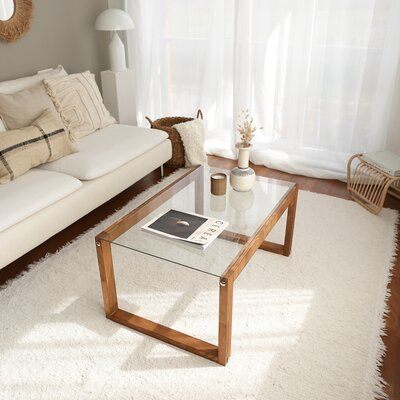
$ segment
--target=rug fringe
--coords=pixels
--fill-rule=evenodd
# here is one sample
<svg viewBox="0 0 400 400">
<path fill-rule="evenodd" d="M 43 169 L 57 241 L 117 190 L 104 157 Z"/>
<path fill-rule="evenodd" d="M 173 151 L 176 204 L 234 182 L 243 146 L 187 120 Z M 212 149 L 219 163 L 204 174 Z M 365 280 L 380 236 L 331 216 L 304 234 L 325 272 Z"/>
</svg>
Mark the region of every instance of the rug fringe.
<svg viewBox="0 0 400 400">
<path fill-rule="evenodd" d="M 400 225 L 400 212 L 397 212 L 397 216 L 394 228 L 394 237 L 392 254 L 389 266 L 388 265 L 389 270 L 387 275 L 387 279 L 383 282 L 384 286 L 384 308 L 382 312 L 377 314 L 377 320 L 376 322 L 379 327 L 378 333 L 376 338 L 377 342 L 377 346 L 375 356 L 375 368 L 373 372 L 373 375 L 375 379 L 374 390 L 376 400 L 388 400 L 389 398 L 387 391 L 389 384 L 384 379 L 381 372 L 381 368 L 383 364 L 384 358 L 387 352 L 387 349 L 382 338 L 387 335 L 387 319 L 391 313 L 389 303 L 391 295 L 391 289 L 390 285 L 393 277 L 400 249 L 399 237 Z"/>
</svg>

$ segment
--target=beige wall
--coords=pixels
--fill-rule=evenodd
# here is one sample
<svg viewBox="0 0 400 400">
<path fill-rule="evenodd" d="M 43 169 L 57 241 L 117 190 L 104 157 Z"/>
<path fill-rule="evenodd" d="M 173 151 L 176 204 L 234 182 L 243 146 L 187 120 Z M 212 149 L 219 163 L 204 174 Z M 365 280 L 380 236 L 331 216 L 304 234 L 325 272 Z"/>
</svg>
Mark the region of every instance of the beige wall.
<svg viewBox="0 0 400 400">
<path fill-rule="evenodd" d="M 108 57 L 107 49 L 108 33 L 94 31 L 94 22 L 97 15 L 107 7 L 107 0 L 34 0 L 34 15 L 30 30 L 19 40 L 7 44 L 0 42 L 0 81 L 15 78 L 34 73 L 42 69 L 62 64 L 69 73 L 80 72 L 89 69 L 99 77 L 98 72 L 108 68 Z"/>
</svg>

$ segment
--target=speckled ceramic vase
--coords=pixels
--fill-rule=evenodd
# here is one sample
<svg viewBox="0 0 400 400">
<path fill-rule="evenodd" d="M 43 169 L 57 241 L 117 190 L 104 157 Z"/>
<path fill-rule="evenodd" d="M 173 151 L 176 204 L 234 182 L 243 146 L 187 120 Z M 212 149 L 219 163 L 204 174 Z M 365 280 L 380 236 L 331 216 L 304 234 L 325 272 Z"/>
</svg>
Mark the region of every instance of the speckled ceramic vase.
<svg viewBox="0 0 400 400">
<path fill-rule="evenodd" d="M 239 151 L 238 162 L 238 166 L 231 170 L 230 177 L 230 184 L 235 191 L 245 192 L 251 190 L 254 185 L 256 179 L 256 175 L 253 169 L 249 167 L 249 158 L 250 150 L 251 146 L 247 147 L 243 147 L 240 143 L 237 147 Z"/>
</svg>

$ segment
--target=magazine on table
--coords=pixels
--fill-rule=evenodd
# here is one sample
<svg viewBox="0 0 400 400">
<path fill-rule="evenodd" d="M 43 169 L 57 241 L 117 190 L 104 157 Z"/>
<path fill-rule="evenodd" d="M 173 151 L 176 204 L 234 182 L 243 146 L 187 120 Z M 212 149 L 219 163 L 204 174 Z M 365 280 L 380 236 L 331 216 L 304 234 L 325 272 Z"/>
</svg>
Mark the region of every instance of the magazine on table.
<svg viewBox="0 0 400 400">
<path fill-rule="evenodd" d="M 153 219 L 142 227 L 143 230 L 149 232 L 165 237 L 185 242 L 198 248 L 205 249 L 222 233 L 229 223 L 225 221 L 193 213 L 189 213 L 171 209 Z"/>
</svg>

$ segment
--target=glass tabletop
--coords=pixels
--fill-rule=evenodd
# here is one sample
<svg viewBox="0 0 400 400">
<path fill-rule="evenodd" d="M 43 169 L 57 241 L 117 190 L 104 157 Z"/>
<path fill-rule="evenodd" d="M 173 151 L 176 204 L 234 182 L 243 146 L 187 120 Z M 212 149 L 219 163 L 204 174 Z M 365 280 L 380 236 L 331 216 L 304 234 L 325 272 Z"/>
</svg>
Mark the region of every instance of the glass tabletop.
<svg viewBox="0 0 400 400">
<path fill-rule="evenodd" d="M 220 196 L 213 196 L 210 191 L 210 173 L 222 172 L 228 175 L 230 171 L 204 168 L 202 176 L 196 181 L 190 183 L 172 196 L 117 238 L 110 242 L 115 245 L 121 246 L 136 252 L 143 253 L 179 265 L 197 270 L 217 277 L 221 277 L 244 245 L 243 240 L 243 235 L 252 237 L 294 186 L 292 183 L 258 176 L 255 184 L 252 190 L 248 192 L 237 192 L 230 187 L 228 178 L 226 195 Z M 229 225 L 224 233 L 229 233 L 230 239 L 219 237 L 212 242 L 205 250 L 199 249 L 180 241 L 164 238 L 142 230 L 143 225 L 170 209 L 199 214 L 228 221 Z"/>
</svg>

